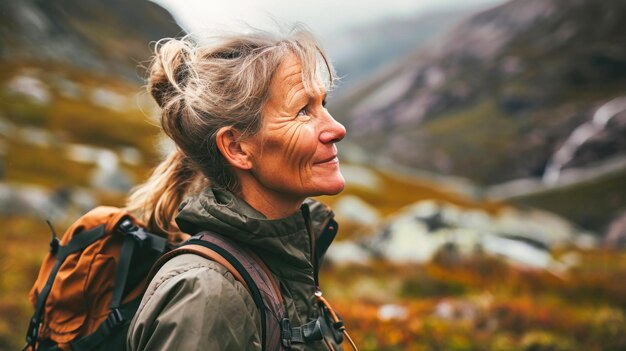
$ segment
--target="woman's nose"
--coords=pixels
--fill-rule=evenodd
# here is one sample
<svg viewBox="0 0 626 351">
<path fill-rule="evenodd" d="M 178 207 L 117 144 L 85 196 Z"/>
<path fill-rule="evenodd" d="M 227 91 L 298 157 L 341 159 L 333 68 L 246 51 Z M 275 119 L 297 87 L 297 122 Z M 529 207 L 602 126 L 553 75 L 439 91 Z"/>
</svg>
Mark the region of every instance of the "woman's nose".
<svg viewBox="0 0 626 351">
<path fill-rule="evenodd" d="M 331 115 L 327 113 L 327 119 L 322 131 L 320 134 L 320 141 L 325 144 L 328 143 L 336 143 L 340 141 L 344 138 L 346 134 L 346 130 L 344 126 L 340 123 L 335 120 Z"/>
</svg>

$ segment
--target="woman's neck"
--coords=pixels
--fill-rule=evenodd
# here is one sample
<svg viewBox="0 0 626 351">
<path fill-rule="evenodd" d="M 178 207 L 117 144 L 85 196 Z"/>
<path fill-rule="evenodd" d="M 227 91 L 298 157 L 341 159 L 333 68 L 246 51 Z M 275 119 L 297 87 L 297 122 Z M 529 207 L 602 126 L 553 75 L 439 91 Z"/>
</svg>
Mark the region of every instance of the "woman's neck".
<svg viewBox="0 0 626 351">
<path fill-rule="evenodd" d="M 276 219 L 285 218 L 299 211 L 301 206 L 305 199 L 286 198 L 283 194 L 277 194 L 268 189 L 248 184 L 241 184 L 240 197 L 252 207 L 263 215 L 268 219 Z"/>
</svg>

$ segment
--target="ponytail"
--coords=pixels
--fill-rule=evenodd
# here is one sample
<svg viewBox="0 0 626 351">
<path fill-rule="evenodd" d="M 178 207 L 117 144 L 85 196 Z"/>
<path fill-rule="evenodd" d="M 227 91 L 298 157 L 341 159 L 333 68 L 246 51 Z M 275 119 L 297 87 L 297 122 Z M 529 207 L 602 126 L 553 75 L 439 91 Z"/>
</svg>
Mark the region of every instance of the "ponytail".
<svg viewBox="0 0 626 351">
<path fill-rule="evenodd" d="M 202 174 L 179 149 L 175 149 L 162 163 L 157 166 L 147 181 L 133 189 L 128 199 L 126 209 L 130 212 L 138 215 L 152 233 L 159 234 L 167 237 L 169 242 L 175 244 L 189 237 L 181 232 L 174 221 L 179 206 L 186 196 L 202 182 L 204 178 Z"/>
<path fill-rule="evenodd" d="M 266 32 L 218 37 L 206 44 L 200 44 L 187 37 L 180 39 L 163 39 L 156 43 L 154 57 L 149 69 L 147 90 L 161 108 L 160 119 L 162 130 L 176 144 L 176 149 L 155 170 L 147 182 L 135 188 L 128 200 L 127 209 L 141 218 L 152 232 L 167 236 L 171 244 L 184 239 L 186 235 L 181 233 L 174 220 L 180 204 L 188 194 L 208 185 L 238 193 L 240 185 L 237 178 L 218 149 L 215 137 L 222 127 L 233 127 L 245 137 L 256 134 L 261 129 L 263 109 L 269 98 L 272 77 L 285 58 L 294 53 L 300 60 L 303 67 L 302 77 L 305 90 L 309 93 L 318 85 L 318 65 L 325 65 L 328 76 L 329 89 L 332 85 L 334 73 L 331 65 L 311 34 L 303 28 L 298 27 L 286 37 L 279 37 Z"/>
</svg>

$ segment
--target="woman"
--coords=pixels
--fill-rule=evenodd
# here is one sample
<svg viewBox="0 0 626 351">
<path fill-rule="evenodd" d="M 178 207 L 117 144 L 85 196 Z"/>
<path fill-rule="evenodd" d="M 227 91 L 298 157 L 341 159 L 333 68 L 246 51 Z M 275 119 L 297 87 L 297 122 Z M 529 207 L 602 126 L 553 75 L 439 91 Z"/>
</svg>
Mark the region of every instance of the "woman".
<svg viewBox="0 0 626 351">
<path fill-rule="evenodd" d="M 325 107 L 326 95 L 333 82 L 333 71 L 325 55 L 309 32 L 298 28 L 285 38 L 277 38 L 265 32 L 224 37 L 208 45 L 197 45 L 188 40 L 167 40 L 158 44 L 150 73 L 149 90 L 162 109 L 161 121 L 164 132 L 176 143 L 176 149 L 155 171 L 151 178 L 131 196 L 128 207 L 141 215 L 151 230 L 167 234 L 174 242 L 204 230 L 219 233 L 250 249 L 263 260 L 278 281 L 292 325 L 302 325 L 319 317 L 317 273 L 320 259 L 335 235 L 331 210 L 307 197 L 336 194 L 343 190 L 344 180 L 340 172 L 336 145 L 346 134 L 344 127 L 332 118 Z M 174 257 L 162 267 L 152 281 L 130 326 L 128 341 L 130 350 L 260 350 L 262 337 L 258 311 L 248 291 L 220 264 L 195 255 L 188 254 Z M 323 340 L 292 345 L 292 350 L 315 350 L 342 349 L 333 338 L 326 335 Z"/>
</svg>

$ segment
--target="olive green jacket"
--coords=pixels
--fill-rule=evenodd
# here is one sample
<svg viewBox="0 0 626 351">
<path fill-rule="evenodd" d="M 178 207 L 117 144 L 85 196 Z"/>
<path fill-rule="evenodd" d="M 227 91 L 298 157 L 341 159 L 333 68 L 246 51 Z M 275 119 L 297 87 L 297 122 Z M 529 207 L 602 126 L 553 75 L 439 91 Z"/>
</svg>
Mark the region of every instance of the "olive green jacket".
<svg viewBox="0 0 626 351">
<path fill-rule="evenodd" d="M 172 259 L 163 266 L 152 280 L 131 323 L 128 334 L 128 350 L 261 350 L 261 330 L 260 315 L 249 292 L 221 264 L 190 254 L 183 254 Z M 334 238 L 337 228 L 331 211 L 319 202 L 308 200 L 303 204 L 299 213 L 280 220 L 269 220 L 246 203 L 228 192 L 211 189 L 207 189 L 200 194 L 184 202 L 176 219 L 179 226 L 186 233 L 193 234 L 206 230 L 224 235 L 253 250 L 268 266 L 280 284 L 291 326 L 300 326 L 318 318 L 321 313 L 314 294 L 318 290 L 317 275 L 321 258 Z M 303 344 L 293 344 L 291 350 L 341 350 L 332 335 L 326 335 L 324 340 Z"/>
</svg>

